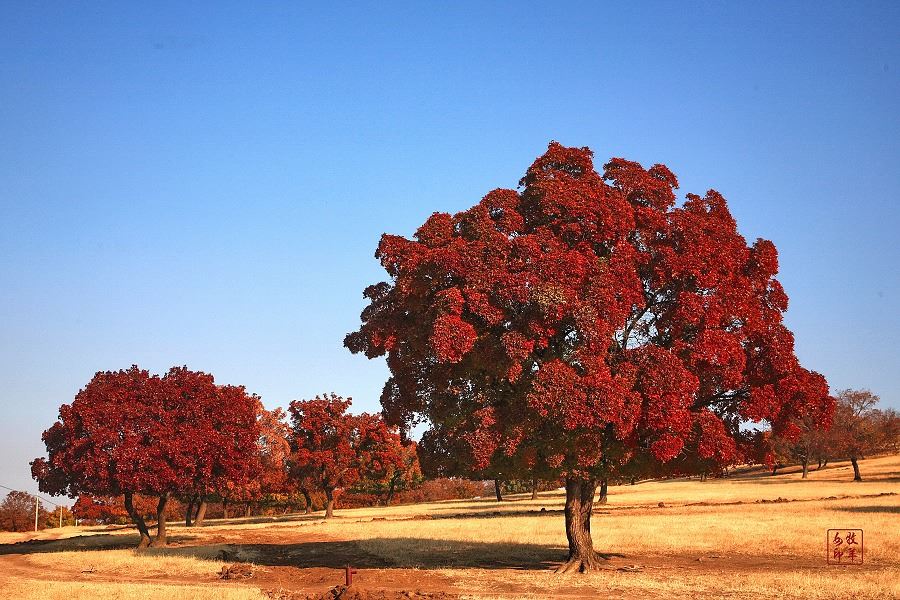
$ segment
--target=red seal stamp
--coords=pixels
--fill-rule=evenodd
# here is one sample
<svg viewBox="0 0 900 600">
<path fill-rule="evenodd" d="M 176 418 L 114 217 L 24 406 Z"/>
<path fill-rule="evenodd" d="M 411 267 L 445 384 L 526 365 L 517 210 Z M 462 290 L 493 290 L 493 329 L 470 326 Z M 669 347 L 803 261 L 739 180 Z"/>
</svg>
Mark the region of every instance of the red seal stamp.
<svg viewBox="0 0 900 600">
<path fill-rule="evenodd" d="M 863 529 L 827 529 L 826 550 L 827 564 L 842 565 L 859 565 L 863 564 Z"/>
</svg>

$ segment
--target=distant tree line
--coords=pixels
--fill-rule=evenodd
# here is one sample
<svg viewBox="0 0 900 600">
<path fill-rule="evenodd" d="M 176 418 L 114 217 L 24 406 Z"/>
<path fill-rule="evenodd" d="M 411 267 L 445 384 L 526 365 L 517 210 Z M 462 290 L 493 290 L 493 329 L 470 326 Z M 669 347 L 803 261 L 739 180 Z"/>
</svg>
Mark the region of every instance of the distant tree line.
<svg viewBox="0 0 900 600">
<path fill-rule="evenodd" d="M 818 469 L 825 468 L 831 460 L 849 460 L 853 468 L 853 481 L 862 481 L 858 460 L 863 458 L 900 451 L 900 415 L 893 409 L 878 409 L 879 397 L 870 391 L 846 389 L 837 394 L 835 410 L 830 423 L 821 423 L 811 416 L 799 419 L 793 429 L 779 435 L 768 436 L 769 463 L 774 475 L 780 467 L 798 463 L 802 468 L 802 478 L 807 478 L 811 465 L 815 464 Z"/>
<path fill-rule="evenodd" d="M 23 491 L 14 490 L 9 492 L 0 504 L 0 531 L 11 531 L 16 532 L 33 531 L 35 526 L 35 513 L 36 503 L 38 508 L 37 521 L 38 529 L 57 528 L 55 527 L 74 525 L 74 514 L 66 507 L 61 507 L 49 510 L 31 494 Z"/>
</svg>

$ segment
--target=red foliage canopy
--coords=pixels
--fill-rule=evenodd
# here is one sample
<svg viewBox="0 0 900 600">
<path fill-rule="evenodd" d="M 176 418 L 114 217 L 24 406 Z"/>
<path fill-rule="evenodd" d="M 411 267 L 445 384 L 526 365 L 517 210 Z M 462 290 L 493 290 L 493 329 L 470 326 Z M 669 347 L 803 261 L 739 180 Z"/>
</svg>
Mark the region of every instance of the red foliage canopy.
<svg viewBox="0 0 900 600">
<path fill-rule="evenodd" d="M 389 430 L 381 416 L 364 413 L 355 416 L 346 412 L 352 403 L 350 398 L 345 399 L 332 393 L 312 400 L 292 401 L 289 407 L 293 437 L 293 475 L 304 484 L 310 484 L 325 492 L 328 499 L 328 515 L 332 502 L 332 494 L 335 489 L 350 487 L 362 477 L 381 479 L 389 478 L 395 470 L 403 467 L 403 450 L 398 433 Z"/>
<path fill-rule="evenodd" d="M 257 421 L 258 397 L 247 394 L 243 387 L 215 385 L 212 375 L 175 366 L 163 378 L 133 366 L 127 370 L 100 372 L 77 394 L 73 402 L 60 408 L 60 419 L 42 435 L 50 458 L 37 458 L 32 464 L 33 475 L 39 482 L 41 490 L 53 494 L 116 496 L 128 493 L 159 496 L 169 493 L 188 493 L 220 485 L 222 481 L 244 482 L 256 472 L 252 451 L 259 436 Z"/>
<path fill-rule="evenodd" d="M 591 150 L 552 143 L 521 180 L 520 190 L 496 189 L 471 208 L 455 215 L 435 212 L 410 239 L 384 234 L 376 254 L 392 280 L 366 288 L 361 330 L 348 335 L 344 345 L 371 358 L 385 355 L 392 375 L 381 398 L 386 419 L 393 425 L 430 424 L 422 444 L 456 462 L 458 471 L 480 471 L 502 463 L 504 471 L 587 478 L 628 472 L 686 471 L 734 462 L 748 454 L 750 439 L 740 423 L 766 421 L 777 431 L 787 430 L 804 414 L 829 415 L 833 405 L 823 376 L 802 369 L 794 354 L 793 337 L 782 321 L 788 298 L 776 278 L 778 256 L 772 242 L 761 239 L 749 246 L 739 232 L 722 195 L 712 190 L 702 197 L 690 193 L 682 206 L 676 206 L 676 178 L 663 164 L 644 169 L 637 163 L 614 157 L 599 175 L 594 169 Z"/>
</svg>

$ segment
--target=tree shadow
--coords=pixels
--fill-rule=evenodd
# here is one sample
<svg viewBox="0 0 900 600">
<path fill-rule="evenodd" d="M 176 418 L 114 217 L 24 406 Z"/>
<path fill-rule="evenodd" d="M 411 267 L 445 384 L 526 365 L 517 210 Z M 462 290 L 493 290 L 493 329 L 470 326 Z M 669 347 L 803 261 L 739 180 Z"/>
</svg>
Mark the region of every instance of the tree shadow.
<svg viewBox="0 0 900 600">
<path fill-rule="evenodd" d="M 47 540 L 29 540 L 7 544 L 0 544 L 0 555 L 17 554 L 28 554 L 95 550 L 99 551 L 127 549 L 136 549 L 140 540 L 139 534 L 135 533 L 130 535 L 97 534 L 81 535 L 71 537 Z M 168 535 L 169 542 L 175 548 L 182 544 L 197 539 L 197 536 L 187 535 Z"/>
<path fill-rule="evenodd" d="M 544 570 L 557 566 L 566 559 L 566 547 L 524 543 L 490 543 L 470 541 L 411 538 L 374 538 L 360 541 L 315 541 L 293 544 L 229 544 L 235 556 L 241 560 L 264 566 L 308 568 L 320 567 L 341 569 L 348 565 L 361 568 L 388 569 L 393 568 L 416 569 L 467 568 L 492 569 Z M 620 558 L 624 555 L 612 553 L 603 555 L 609 558 Z"/>
<path fill-rule="evenodd" d="M 203 525 L 199 528 L 207 527 L 233 525 L 273 523 L 271 524 L 310 521 L 318 521 L 324 519 L 324 511 L 319 511 L 308 514 L 304 513 L 292 513 L 285 515 L 257 516 L 253 517 L 237 517 L 205 519 Z M 169 522 L 168 527 L 177 527 L 188 529 L 183 521 Z"/>
<path fill-rule="evenodd" d="M 900 506 L 856 506 L 852 507 L 836 507 L 832 510 L 855 513 L 877 513 L 896 514 L 900 514 Z"/>
<path fill-rule="evenodd" d="M 558 516 L 564 514 L 564 509 L 545 509 L 544 510 L 538 509 L 523 509 L 496 511 L 485 511 L 461 513 L 453 513 L 431 514 L 430 518 L 434 520 L 453 519 L 491 519 L 499 517 L 524 517 L 547 516 L 553 515 Z"/>
</svg>

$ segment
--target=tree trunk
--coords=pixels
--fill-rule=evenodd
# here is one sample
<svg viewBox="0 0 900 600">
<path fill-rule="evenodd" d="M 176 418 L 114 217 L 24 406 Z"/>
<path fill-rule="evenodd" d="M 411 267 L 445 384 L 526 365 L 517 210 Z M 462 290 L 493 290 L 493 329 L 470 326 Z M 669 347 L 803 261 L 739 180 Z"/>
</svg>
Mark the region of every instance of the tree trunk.
<svg viewBox="0 0 900 600">
<path fill-rule="evenodd" d="M 228 503 L 227 499 L 223 499 L 222 503 L 223 511 L 223 516 L 224 520 L 229 518 L 228 507 Z"/>
<path fill-rule="evenodd" d="M 776 470 L 777 472 L 778 465 L 773 465 L 771 475 L 776 475 Z"/>
<path fill-rule="evenodd" d="M 245 517 L 251 517 L 252 507 L 252 503 L 247 501 L 246 506 Z"/>
<path fill-rule="evenodd" d="M 195 504 L 197 496 L 195 495 L 189 498 L 189 500 L 186 506 L 185 513 L 185 527 L 192 527 L 192 520 L 194 512 Z"/>
<path fill-rule="evenodd" d="M 500 481 L 498 479 L 494 479 L 494 483 L 496 500 L 499 502 L 503 501 Z"/>
<path fill-rule="evenodd" d="M 703 471 L 700 476 L 700 480 L 701 482 L 705 482 L 707 478 L 707 474 L 706 471 Z"/>
<path fill-rule="evenodd" d="M 167 544 L 166 519 L 166 507 L 170 496 L 169 491 L 159 496 L 159 500 L 157 506 L 157 533 L 155 538 L 150 545 L 153 547 L 165 547 Z"/>
<path fill-rule="evenodd" d="M 537 479 L 532 478 L 532 487 L 531 500 L 536 500 L 538 497 L 538 483 Z"/>
<path fill-rule="evenodd" d="M 851 463 L 854 471 L 854 477 L 853 481 L 862 481 L 862 480 L 858 464 L 857 456 L 850 456 Z"/>
<path fill-rule="evenodd" d="M 302 489 L 301 492 L 304 497 L 306 505 L 305 508 L 305 513 L 309 515 L 312 511 L 312 501 L 309 493 L 307 489 Z"/>
<path fill-rule="evenodd" d="M 390 505 L 395 492 L 396 484 L 396 479 L 392 477 L 390 484 L 387 496 L 385 502 L 386 506 Z"/>
<path fill-rule="evenodd" d="M 150 534 L 143 516 L 136 511 L 133 502 L 133 494 L 130 492 L 125 492 L 124 496 L 125 502 L 125 507 L 127 512 L 139 531 L 140 537 L 138 548 L 143 548 L 149 546 L 151 542 Z"/>
<path fill-rule="evenodd" d="M 825 457 L 824 462 L 823 460 L 822 467 L 823 469 L 826 468 L 828 463 L 829 459 L 828 457 Z"/>
<path fill-rule="evenodd" d="M 566 478 L 565 526 L 569 549 L 568 560 L 557 569 L 557 573 L 592 571 L 599 567 L 602 557 L 594 551 L 590 528 L 590 521 L 597 484 L 597 480 L 581 480 Z"/>
<path fill-rule="evenodd" d="M 802 479 L 807 479 L 808 475 L 808 470 L 809 460 L 805 457 L 802 462 Z"/>
<path fill-rule="evenodd" d="M 607 478 L 602 478 L 600 482 L 600 494 L 598 500 L 598 504 L 606 504 L 608 500 L 607 491 L 608 493 L 608 482 Z"/>
<path fill-rule="evenodd" d="M 636 477 L 631 477 L 630 481 L 630 485 L 635 485 L 636 481 Z"/>
<path fill-rule="evenodd" d="M 333 488 L 325 488 L 326 499 L 326 503 L 325 518 L 328 519 L 333 517 L 333 509 L 334 505 Z"/>
<path fill-rule="evenodd" d="M 823 462 L 821 457 L 818 458 L 818 463 L 817 470 L 821 470 L 822 466 L 823 466 Z"/>
<path fill-rule="evenodd" d="M 199 503 L 194 521 L 194 526 L 199 527 L 204 524 L 206 509 L 207 511 L 207 502 L 205 498 L 201 496 Z"/>
</svg>

